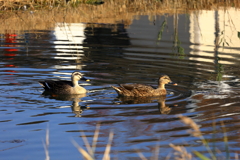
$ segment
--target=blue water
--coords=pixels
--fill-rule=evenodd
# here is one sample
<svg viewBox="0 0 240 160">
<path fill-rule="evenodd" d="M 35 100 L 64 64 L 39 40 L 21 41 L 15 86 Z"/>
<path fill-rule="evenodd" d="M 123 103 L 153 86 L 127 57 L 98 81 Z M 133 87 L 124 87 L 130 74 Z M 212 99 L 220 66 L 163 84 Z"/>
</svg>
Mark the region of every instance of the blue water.
<svg viewBox="0 0 240 160">
<path fill-rule="evenodd" d="M 10 31 L 6 33 L 1 33 L 0 62 L 0 144 L 1 157 L 8 160 L 23 159 L 46 159 L 44 147 L 46 142 L 46 132 L 49 128 L 49 145 L 48 149 L 50 159 L 83 159 L 74 145 L 73 140 L 86 150 L 82 137 L 84 132 L 91 145 L 97 123 L 101 124 L 95 155 L 97 159 L 102 159 L 108 140 L 109 134 L 112 130 L 114 135 L 111 147 L 111 158 L 122 159 L 139 159 L 138 150 L 149 160 L 157 146 L 160 146 L 159 159 L 163 159 L 170 155 L 170 160 L 174 157 L 172 148 L 168 144 L 184 145 L 189 152 L 196 150 L 208 155 L 206 149 L 198 138 L 187 132 L 189 128 L 178 119 L 179 114 L 192 118 L 199 126 L 205 138 L 211 142 L 210 146 L 215 144 L 222 153 L 217 156 L 226 157 L 223 139 L 225 132 L 228 136 L 229 152 L 231 157 L 234 157 L 235 152 L 239 152 L 238 137 L 239 94 L 240 89 L 238 65 L 240 61 L 239 56 L 239 46 L 229 46 L 224 50 L 214 51 L 213 43 L 193 42 L 191 38 L 197 35 L 196 30 L 192 31 L 192 22 L 190 18 L 180 14 L 178 18 L 178 44 L 174 37 L 176 28 L 173 24 L 174 16 L 166 17 L 168 24 L 159 40 L 159 32 L 165 16 L 157 16 L 154 24 L 145 15 L 133 20 L 130 26 L 124 26 L 124 24 L 104 24 L 88 27 L 86 23 L 73 23 L 68 28 L 63 24 L 61 29 L 57 27 L 50 31 L 46 30 Z M 151 99 L 123 100 L 118 98 L 116 92 L 109 86 L 124 83 L 139 83 L 157 85 L 157 79 L 161 73 L 167 74 L 173 81 L 177 82 L 178 86 L 167 86 L 168 94 L 165 99 Z M 91 82 L 78 82 L 89 91 L 85 97 L 77 96 L 70 96 L 66 97 L 42 95 L 43 90 L 38 83 L 39 80 L 49 79 L 58 80 L 70 80 L 71 73 L 77 70 L 84 74 Z M 71 36 L 62 32 L 62 28 L 71 30 Z M 202 30 L 202 36 L 206 39 L 210 38 L 206 37 L 205 30 Z M 223 131 L 221 121 L 224 122 L 225 131 Z M 237 52 L 230 52 L 229 48 Z M 180 52 L 181 47 L 185 52 Z"/>
</svg>

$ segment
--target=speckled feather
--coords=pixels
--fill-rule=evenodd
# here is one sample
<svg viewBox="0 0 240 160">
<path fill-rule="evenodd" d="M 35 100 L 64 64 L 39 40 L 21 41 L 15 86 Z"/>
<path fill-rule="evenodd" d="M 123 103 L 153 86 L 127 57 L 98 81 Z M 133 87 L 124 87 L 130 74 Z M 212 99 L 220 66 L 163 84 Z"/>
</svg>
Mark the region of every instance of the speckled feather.
<svg viewBox="0 0 240 160">
<path fill-rule="evenodd" d="M 156 89 L 151 86 L 147 85 L 139 84 L 120 84 L 120 87 L 112 86 L 118 94 L 120 96 L 138 97 L 146 97 L 159 96 L 166 95 L 167 93 L 165 88 L 165 84 L 172 83 L 170 79 L 167 75 L 163 75 L 159 77 L 158 88 L 156 88 Z"/>
<path fill-rule="evenodd" d="M 120 84 L 121 87 L 118 87 L 112 86 L 117 92 L 119 95 L 120 96 L 126 96 L 139 97 L 144 96 L 142 97 L 146 96 L 144 97 L 151 96 L 155 96 L 166 95 L 166 90 L 164 89 L 159 89 L 161 88 L 154 89 L 153 87 L 145 85 L 139 84 L 125 84 L 127 85 Z"/>
</svg>

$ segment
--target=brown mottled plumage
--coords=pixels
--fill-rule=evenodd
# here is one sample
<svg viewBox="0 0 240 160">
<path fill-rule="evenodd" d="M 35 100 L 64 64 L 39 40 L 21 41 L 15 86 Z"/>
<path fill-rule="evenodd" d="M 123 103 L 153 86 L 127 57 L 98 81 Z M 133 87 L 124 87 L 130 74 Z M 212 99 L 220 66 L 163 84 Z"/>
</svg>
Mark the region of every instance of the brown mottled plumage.
<svg viewBox="0 0 240 160">
<path fill-rule="evenodd" d="M 123 96 L 140 97 L 146 97 L 157 96 L 166 95 L 167 93 L 165 88 L 165 84 L 172 83 L 171 79 L 166 75 L 161 75 L 158 82 L 158 86 L 156 89 L 150 86 L 141 84 L 120 84 L 120 87 L 111 86 L 115 89 L 119 96 Z"/>
<path fill-rule="evenodd" d="M 83 94 L 87 92 L 88 91 L 84 88 L 80 86 L 79 87 L 78 81 L 80 80 L 84 80 L 88 81 L 87 79 L 83 77 L 83 75 L 79 72 L 73 72 L 71 76 L 71 81 L 53 81 L 51 80 L 39 81 L 39 84 L 44 88 L 46 92 L 48 92 L 56 94 L 68 94 L 66 95 L 73 94 Z"/>
</svg>

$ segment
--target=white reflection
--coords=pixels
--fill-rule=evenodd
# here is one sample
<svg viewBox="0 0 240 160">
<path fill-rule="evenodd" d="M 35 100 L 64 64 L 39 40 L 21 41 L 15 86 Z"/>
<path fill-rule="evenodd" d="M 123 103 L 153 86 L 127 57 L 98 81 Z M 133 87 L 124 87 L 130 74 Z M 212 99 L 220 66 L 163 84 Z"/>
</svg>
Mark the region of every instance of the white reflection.
<svg viewBox="0 0 240 160">
<path fill-rule="evenodd" d="M 60 69 L 75 69 L 76 67 L 76 65 L 56 65 L 51 68 Z M 86 65 L 82 65 L 80 66 L 84 66 Z"/>
<path fill-rule="evenodd" d="M 61 69 L 74 69 L 72 70 L 78 69 L 82 69 L 82 65 L 80 64 L 83 56 L 84 56 L 83 51 L 83 42 L 86 37 L 85 38 L 84 31 L 86 25 L 82 23 L 56 23 L 56 27 L 54 29 L 54 34 L 56 38 L 53 42 L 55 44 L 54 48 L 55 47 L 57 52 L 55 56 L 53 58 L 61 60 L 65 59 L 66 60 L 75 60 L 76 65 L 68 65 L 64 66 L 56 65 L 52 68 Z"/>
<path fill-rule="evenodd" d="M 210 11 L 210 10 L 191 13 L 190 18 L 190 42 L 194 44 L 189 47 L 193 50 L 189 53 L 193 55 L 198 55 L 202 57 L 190 57 L 191 60 L 196 60 L 202 62 L 202 61 L 207 62 L 213 63 L 228 64 L 234 64 L 235 62 L 228 59 L 226 60 L 219 60 L 219 58 L 223 59 L 224 58 L 236 59 L 236 56 L 239 55 L 239 44 L 238 31 L 240 31 L 240 19 L 239 17 L 240 11 L 234 8 L 230 8 L 227 10 Z"/>
</svg>

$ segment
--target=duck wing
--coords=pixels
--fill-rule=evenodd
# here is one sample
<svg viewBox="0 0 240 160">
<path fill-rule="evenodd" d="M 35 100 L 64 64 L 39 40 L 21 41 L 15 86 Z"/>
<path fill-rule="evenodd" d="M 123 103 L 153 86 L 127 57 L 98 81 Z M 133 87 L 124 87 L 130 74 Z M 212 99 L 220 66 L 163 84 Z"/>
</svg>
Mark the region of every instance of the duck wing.
<svg viewBox="0 0 240 160">
<path fill-rule="evenodd" d="M 136 89 L 134 90 L 145 91 L 149 91 L 155 89 L 152 87 L 147 85 L 139 84 L 120 84 L 120 86 L 130 91 Z"/>
<path fill-rule="evenodd" d="M 60 90 L 65 89 L 69 87 L 72 87 L 73 85 L 71 81 L 57 81 L 47 80 L 45 81 L 39 81 L 40 85 L 41 85 L 43 86 L 45 90 Z"/>
</svg>

